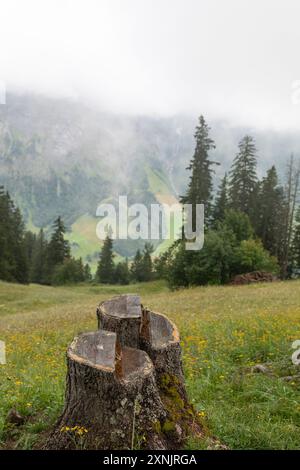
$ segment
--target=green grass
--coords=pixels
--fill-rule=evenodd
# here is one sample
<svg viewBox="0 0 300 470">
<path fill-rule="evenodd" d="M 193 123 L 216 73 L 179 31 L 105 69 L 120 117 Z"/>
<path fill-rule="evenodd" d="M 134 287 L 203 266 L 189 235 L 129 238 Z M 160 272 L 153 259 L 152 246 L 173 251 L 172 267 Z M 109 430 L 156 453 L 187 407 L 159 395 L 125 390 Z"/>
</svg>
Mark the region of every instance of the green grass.
<svg viewBox="0 0 300 470">
<path fill-rule="evenodd" d="M 157 169 L 154 169 L 148 165 L 147 166 L 146 164 L 145 169 L 147 175 L 149 187 L 149 189 L 153 194 L 157 194 L 158 193 L 168 195 L 168 194 L 172 194 L 173 192 L 170 186 L 170 182 L 168 180 L 167 176 L 161 171 Z"/>
<path fill-rule="evenodd" d="M 93 273 L 96 271 L 97 264 L 100 250 L 101 250 L 102 242 L 97 238 L 96 231 L 96 227 L 99 220 L 95 217 L 90 216 L 92 215 L 85 214 L 77 219 L 75 223 L 71 227 L 71 231 L 66 234 L 66 239 L 68 239 L 71 245 L 72 255 L 78 258 L 82 257 L 84 264 L 90 259 L 89 263 Z"/>
<path fill-rule="evenodd" d="M 75 334 L 96 328 L 95 306 L 102 300 L 120 292 L 138 292 L 142 297 L 143 304 L 168 315 L 178 326 L 182 337 L 183 357 L 188 392 L 203 421 L 208 437 L 200 440 L 190 438 L 188 448 L 212 448 L 211 436 L 231 449 L 300 449 L 300 389 L 298 380 L 285 382 L 283 376 L 299 373 L 291 361 L 292 341 L 300 338 L 300 281 L 254 285 L 242 287 L 202 287 L 170 292 L 163 282 L 125 286 L 90 286 L 62 287 L 22 286 L 0 283 L 0 339 L 5 340 L 7 348 L 7 364 L 0 366 L 0 443 L 3 448 L 32 448 L 56 420 L 63 406 L 65 383 L 65 350 Z M 5 419 L 8 412 L 13 406 L 26 417 L 26 423 L 18 429 L 8 426 Z M 271 376 L 251 372 L 251 367 L 258 363 L 268 363 Z"/>
</svg>

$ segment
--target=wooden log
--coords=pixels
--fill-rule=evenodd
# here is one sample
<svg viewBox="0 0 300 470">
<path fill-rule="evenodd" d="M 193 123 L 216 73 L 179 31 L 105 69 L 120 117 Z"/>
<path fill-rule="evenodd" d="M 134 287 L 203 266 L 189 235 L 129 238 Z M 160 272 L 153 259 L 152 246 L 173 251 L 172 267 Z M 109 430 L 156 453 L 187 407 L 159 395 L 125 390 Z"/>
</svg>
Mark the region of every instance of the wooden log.
<svg viewBox="0 0 300 470">
<path fill-rule="evenodd" d="M 135 348 L 139 348 L 139 338 L 141 323 L 141 317 L 142 315 L 140 297 L 136 295 L 125 294 L 127 295 L 123 295 L 117 296 L 107 301 L 102 302 L 97 309 L 98 328 L 117 333 L 118 341 L 121 346 L 126 346 Z"/>
<path fill-rule="evenodd" d="M 67 351 L 67 384 L 64 410 L 45 446 L 46 449 L 68 449 L 77 448 L 100 449 L 129 449 L 136 445 L 139 439 L 147 439 L 147 447 L 155 449 L 163 449 L 169 447 L 163 435 L 156 430 L 155 423 L 165 421 L 166 415 L 156 384 L 153 364 L 144 351 L 126 347 L 120 351 L 115 333 L 99 330 L 98 332 L 84 333 L 74 339 Z"/>
<path fill-rule="evenodd" d="M 134 336 L 134 346 L 146 352 L 153 363 L 156 381 L 161 399 L 163 401 L 169 425 L 173 430 L 172 435 L 173 440 L 178 443 L 183 441 L 187 434 L 191 418 L 195 414 L 188 400 L 184 379 L 179 332 L 175 324 L 162 314 L 155 312 L 141 306 L 139 297 L 135 295 L 125 295 L 116 297 L 101 304 L 97 310 L 98 325 L 116 333 L 121 345 L 131 345 Z M 133 304 L 134 308 L 130 309 Z"/>
</svg>

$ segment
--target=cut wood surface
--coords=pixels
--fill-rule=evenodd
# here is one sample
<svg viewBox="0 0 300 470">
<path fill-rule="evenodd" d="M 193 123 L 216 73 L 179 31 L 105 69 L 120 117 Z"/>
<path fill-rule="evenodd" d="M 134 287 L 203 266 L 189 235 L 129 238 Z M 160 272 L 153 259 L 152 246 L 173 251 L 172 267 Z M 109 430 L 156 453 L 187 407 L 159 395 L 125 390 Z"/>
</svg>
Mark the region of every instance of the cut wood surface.
<svg viewBox="0 0 300 470">
<path fill-rule="evenodd" d="M 103 330 L 100 330 L 96 332 L 85 333 L 75 338 L 69 348 L 67 353 L 69 358 L 80 363 L 90 365 L 93 367 L 104 370 L 113 371 L 115 370 L 116 342 L 116 335 L 115 333 Z"/>
</svg>

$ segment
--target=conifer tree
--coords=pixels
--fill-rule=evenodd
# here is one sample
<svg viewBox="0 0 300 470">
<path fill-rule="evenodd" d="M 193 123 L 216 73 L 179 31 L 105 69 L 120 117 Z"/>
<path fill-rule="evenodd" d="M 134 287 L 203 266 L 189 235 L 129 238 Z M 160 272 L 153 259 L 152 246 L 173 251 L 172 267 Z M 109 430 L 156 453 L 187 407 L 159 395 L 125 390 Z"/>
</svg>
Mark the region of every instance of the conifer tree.
<svg viewBox="0 0 300 470">
<path fill-rule="evenodd" d="M 91 269 L 88 263 L 86 263 L 84 267 L 84 280 L 88 282 L 92 281 L 92 276 Z"/>
<path fill-rule="evenodd" d="M 196 128 L 195 135 L 196 145 L 193 157 L 187 169 L 191 171 L 190 179 L 186 195 L 181 198 L 181 202 L 187 204 L 192 204 L 193 208 L 193 230 L 196 224 L 195 218 L 196 210 L 196 204 L 205 204 L 205 215 L 207 222 L 211 215 L 211 204 L 213 184 L 212 178 L 213 170 L 213 165 L 218 164 L 211 160 L 209 154 L 212 149 L 215 149 L 214 141 L 209 137 L 210 129 L 206 123 L 204 117 L 200 115 L 199 124 Z"/>
<path fill-rule="evenodd" d="M 46 283 L 47 269 L 47 252 L 48 244 L 46 239 L 44 233 L 43 229 L 40 229 L 40 231 L 36 239 L 36 240 L 32 256 L 31 273 L 31 282 L 43 284 Z"/>
<path fill-rule="evenodd" d="M 114 277 L 114 264 L 113 260 L 114 256 L 113 251 L 113 241 L 108 234 L 104 241 L 104 243 L 100 254 L 100 258 L 98 264 L 96 275 L 98 282 L 103 283 L 113 283 Z"/>
<path fill-rule="evenodd" d="M 281 241 L 283 208 L 284 204 L 283 193 L 283 189 L 278 184 L 278 178 L 275 166 L 272 166 L 268 171 L 266 177 L 263 178 L 260 186 L 259 197 L 257 202 L 255 227 L 256 233 L 262 241 L 264 247 L 274 256 L 278 256 L 280 248 Z"/>
<path fill-rule="evenodd" d="M 151 255 L 153 254 L 154 250 L 153 245 L 150 243 L 145 243 L 145 244 L 142 257 L 142 280 L 145 281 L 149 281 L 152 279 L 153 275 L 153 264 Z"/>
<path fill-rule="evenodd" d="M 257 177 L 256 168 L 257 164 L 256 149 L 254 140 L 251 136 L 247 135 L 239 142 L 239 151 L 233 162 L 230 173 L 229 190 L 230 205 L 234 209 L 246 213 L 253 221 L 254 215 L 255 198 L 257 187 Z"/>
<path fill-rule="evenodd" d="M 24 234 L 24 223 L 20 211 L 15 206 L 8 193 L 4 191 L 4 187 L 0 187 L 0 279 L 8 281 L 26 283 L 29 281 L 29 269 L 27 256 L 27 252 Z"/>
<path fill-rule="evenodd" d="M 292 154 L 287 167 L 287 177 L 284 192 L 283 228 L 282 243 L 280 258 L 281 275 L 284 280 L 287 276 L 288 278 L 291 259 L 291 249 L 293 234 L 294 218 L 296 210 L 296 206 L 299 193 L 300 183 L 300 163 L 299 159 L 296 163 Z"/>
<path fill-rule="evenodd" d="M 217 194 L 214 206 L 213 213 L 213 220 L 215 226 L 217 222 L 220 222 L 224 220 L 225 214 L 228 207 L 228 193 L 227 174 L 225 173 L 224 177 L 221 181 Z"/>
<path fill-rule="evenodd" d="M 141 251 L 138 249 L 134 257 L 130 270 L 131 275 L 134 281 L 141 282 L 142 282 L 143 278 L 143 257 Z"/>
<path fill-rule="evenodd" d="M 75 271 L 76 273 L 74 277 L 75 278 L 75 282 L 84 282 L 85 280 L 85 270 L 81 256 L 79 259 L 75 260 L 77 270 L 76 268 Z"/>
<path fill-rule="evenodd" d="M 24 241 L 26 256 L 28 263 L 31 268 L 32 264 L 35 248 L 37 242 L 37 238 L 36 234 L 35 234 L 30 231 L 26 231 L 24 235 Z"/>
<path fill-rule="evenodd" d="M 24 223 L 21 214 L 20 210 L 14 206 L 14 204 L 10 199 L 11 211 L 11 223 L 12 231 L 10 241 L 10 246 L 13 253 L 14 261 L 14 277 L 17 282 L 22 283 L 29 283 L 29 266 L 26 254 L 26 246 L 24 238 Z"/>
<path fill-rule="evenodd" d="M 60 216 L 54 221 L 53 227 L 54 231 L 50 240 L 48 253 L 51 260 L 51 263 L 55 265 L 63 263 L 65 259 L 70 258 L 70 249 L 69 242 L 65 240 L 64 236 L 65 232 L 65 227 L 63 222 Z"/>
<path fill-rule="evenodd" d="M 295 225 L 293 233 L 292 248 L 292 254 L 293 266 L 298 269 L 300 269 L 300 205 L 297 210 L 296 216 L 295 219 Z"/>
<path fill-rule="evenodd" d="M 5 195 L 3 186 L 0 186 L 0 279 L 4 280 L 5 278 L 6 266 L 5 267 L 6 262 L 5 257 L 6 242 L 5 229 L 7 225 L 8 213 L 7 209 L 6 211 L 6 206 Z"/>
<path fill-rule="evenodd" d="M 132 263 L 131 268 L 131 275 L 134 281 L 141 282 L 146 282 L 151 280 L 153 276 L 153 264 L 151 256 L 154 250 L 152 243 L 146 243 L 142 252 L 138 249 Z"/>
<path fill-rule="evenodd" d="M 55 220 L 53 227 L 53 232 L 48 246 L 47 255 L 47 270 L 48 282 L 52 283 L 51 282 L 51 277 L 53 273 L 56 266 L 63 264 L 65 260 L 70 259 L 70 248 L 69 243 L 64 237 L 65 231 L 65 227 L 63 222 L 60 216 Z"/>
<path fill-rule="evenodd" d="M 125 285 L 129 284 L 130 279 L 130 275 L 129 270 L 127 257 L 126 260 L 118 263 L 115 270 L 115 275 L 114 279 L 115 283 L 123 285 Z"/>
</svg>

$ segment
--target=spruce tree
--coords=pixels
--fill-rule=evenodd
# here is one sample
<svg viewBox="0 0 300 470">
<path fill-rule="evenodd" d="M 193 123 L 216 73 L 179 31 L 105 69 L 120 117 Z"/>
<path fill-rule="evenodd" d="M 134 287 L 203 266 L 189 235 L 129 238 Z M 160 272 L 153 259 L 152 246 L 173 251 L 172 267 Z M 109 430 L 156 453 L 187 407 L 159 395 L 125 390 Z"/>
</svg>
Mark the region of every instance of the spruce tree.
<svg viewBox="0 0 300 470">
<path fill-rule="evenodd" d="M 129 284 L 130 279 L 130 275 L 127 257 L 126 260 L 118 263 L 115 270 L 114 282 L 118 284 L 125 285 Z"/>
<path fill-rule="evenodd" d="M 92 276 L 91 269 L 88 263 L 86 263 L 84 267 L 84 279 L 87 283 L 88 282 L 92 281 Z"/>
<path fill-rule="evenodd" d="M 4 190 L 3 186 L 0 186 L 0 279 L 4 280 L 5 278 L 6 267 L 5 266 L 5 249 L 6 247 L 5 226 L 7 223 L 7 212 L 5 209 L 5 205 Z"/>
<path fill-rule="evenodd" d="M 287 169 L 287 178 L 284 190 L 284 201 L 285 199 L 283 214 L 283 222 L 282 239 L 280 257 L 281 276 L 284 279 L 289 276 L 290 265 L 291 261 L 291 249 L 293 233 L 294 217 L 295 216 L 297 200 L 299 195 L 300 181 L 300 162 L 299 160 L 295 162 L 293 154 L 291 155 Z"/>
<path fill-rule="evenodd" d="M 138 249 L 134 257 L 133 261 L 131 265 L 130 271 L 132 279 L 137 282 L 142 282 L 143 278 L 143 257 L 141 251 Z"/>
<path fill-rule="evenodd" d="M 142 257 L 142 280 L 145 281 L 149 281 L 152 279 L 153 275 L 153 266 L 152 257 L 151 257 L 154 251 L 153 245 L 150 243 L 145 243 L 145 244 Z"/>
<path fill-rule="evenodd" d="M 206 221 L 208 221 L 211 215 L 211 204 L 213 184 L 212 178 L 213 170 L 213 165 L 218 164 L 209 158 L 209 154 L 212 149 L 215 149 L 214 141 L 209 137 L 210 129 L 206 123 L 204 117 L 200 115 L 199 124 L 196 128 L 195 135 L 196 145 L 193 157 L 187 169 L 191 171 L 191 174 L 186 195 L 180 198 L 183 204 L 192 204 L 193 210 L 193 229 L 195 229 L 196 223 L 195 219 L 196 209 L 196 204 L 204 204 Z"/>
<path fill-rule="evenodd" d="M 10 239 L 10 243 L 11 249 L 13 253 L 14 263 L 14 277 L 17 282 L 22 283 L 29 283 L 29 266 L 26 254 L 26 246 L 24 236 L 25 231 L 24 230 L 25 225 L 22 218 L 20 210 L 14 206 L 14 203 L 10 200 L 11 205 L 12 227 L 12 234 Z"/>
<path fill-rule="evenodd" d="M 37 243 L 37 238 L 36 234 L 35 234 L 30 231 L 26 231 L 24 237 L 24 241 L 26 257 L 29 265 L 31 268 L 33 259 L 36 243 Z"/>
<path fill-rule="evenodd" d="M 65 259 L 70 258 L 70 249 L 69 242 L 64 238 L 65 230 L 65 226 L 60 216 L 55 221 L 53 225 L 54 232 L 53 233 L 50 240 L 48 253 L 51 260 L 51 263 L 55 265 L 63 263 Z"/>
<path fill-rule="evenodd" d="M 230 173 L 229 190 L 230 205 L 234 209 L 246 213 L 253 221 L 255 206 L 255 196 L 257 188 L 257 177 L 256 168 L 257 164 L 256 149 L 254 140 L 251 136 L 247 135 L 239 142 L 239 151 L 233 162 Z"/>
<path fill-rule="evenodd" d="M 220 186 L 219 186 L 216 198 L 213 211 L 213 219 L 214 225 L 224 220 L 225 214 L 228 207 L 228 193 L 227 174 L 225 173 L 224 177 L 221 181 Z"/>
<path fill-rule="evenodd" d="M 107 284 L 108 283 L 113 283 L 114 279 L 114 264 L 113 260 L 114 256 L 113 251 L 113 241 L 108 234 L 104 241 L 104 243 L 101 252 L 96 274 L 96 279 L 97 277 L 98 282 Z"/>
<path fill-rule="evenodd" d="M 44 233 L 43 229 L 40 229 L 40 231 L 36 239 L 36 240 L 32 256 L 31 273 L 31 282 L 43 284 L 46 283 L 47 271 L 47 250 L 48 244 L 46 239 Z"/>
<path fill-rule="evenodd" d="M 295 219 L 295 225 L 293 233 L 292 248 L 292 263 L 295 268 L 300 269 L 300 205 L 297 210 L 296 216 Z"/>
<path fill-rule="evenodd" d="M 142 252 L 138 249 L 132 263 L 131 268 L 131 275 L 134 281 L 139 282 L 146 282 L 151 280 L 153 276 L 153 269 L 152 254 L 154 250 L 152 243 L 146 243 Z"/>
<path fill-rule="evenodd" d="M 29 282 L 29 270 L 27 252 L 27 246 L 25 240 L 24 223 L 19 209 L 15 206 L 8 193 L 4 191 L 4 187 L 0 187 L 0 279 L 8 281 L 24 283 Z"/>
<path fill-rule="evenodd" d="M 268 171 L 266 177 L 263 178 L 260 187 L 256 213 L 256 218 L 254 226 L 258 237 L 262 240 L 263 245 L 273 256 L 278 256 L 281 242 L 281 234 L 282 218 L 284 206 L 283 189 L 278 184 L 278 178 L 275 166 L 272 166 Z"/>
<path fill-rule="evenodd" d="M 47 268 L 48 282 L 52 283 L 51 282 L 51 278 L 54 271 L 55 267 L 64 263 L 64 261 L 70 259 L 70 248 L 69 243 L 64 237 L 65 231 L 65 227 L 63 222 L 60 216 L 55 220 L 53 227 L 53 232 L 49 244 L 47 252 Z"/>
<path fill-rule="evenodd" d="M 75 282 L 84 282 L 85 280 L 85 270 L 81 256 L 79 259 L 75 260 L 76 265 L 75 274 L 74 276 Z"/>
</svg>

